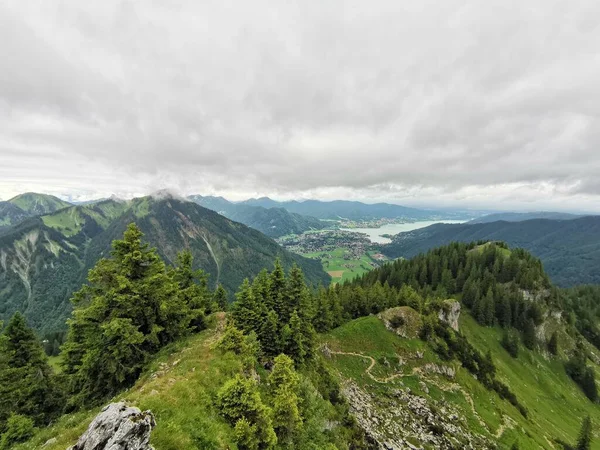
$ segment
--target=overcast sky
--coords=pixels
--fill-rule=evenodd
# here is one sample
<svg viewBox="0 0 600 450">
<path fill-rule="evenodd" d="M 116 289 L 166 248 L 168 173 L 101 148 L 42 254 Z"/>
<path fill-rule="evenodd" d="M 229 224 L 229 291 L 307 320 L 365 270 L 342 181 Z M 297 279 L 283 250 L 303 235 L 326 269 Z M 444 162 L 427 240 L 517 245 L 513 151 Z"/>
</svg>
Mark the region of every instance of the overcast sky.
<svg viewBox="0 0 600 450">
<path fill-rule="evenodd" d="M 182 0 L 158 1 L 4 0 L 0 5 L 0 200 L 30 190 L 80 198 L 140 195 L 165 187 L 183 193 L 220 194 L 233 199 L 264 195 L 280 198 L 341 198 L 385 201 L 411 205 L 461 206 L 496 209 L 562 209 L 600 211 L 600 3 L 596 0 L 508 0 L 272 1 Z"/>
</svg>

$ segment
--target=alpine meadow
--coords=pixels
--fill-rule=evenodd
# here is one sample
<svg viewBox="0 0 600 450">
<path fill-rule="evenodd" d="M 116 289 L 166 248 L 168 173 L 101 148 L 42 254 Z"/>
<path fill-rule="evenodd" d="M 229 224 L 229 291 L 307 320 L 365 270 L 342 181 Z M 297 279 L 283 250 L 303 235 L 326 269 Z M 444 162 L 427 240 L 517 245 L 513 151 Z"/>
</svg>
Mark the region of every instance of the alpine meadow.
<svg viewBox="0 0 600 450">
<path fill-rule="evenodd" d="M 600 213 L 599 154 L 600 3 L 589 0 L 468 2 L 464 0 L 281 2 L 172 2 L 9 0 L 0 5 L 0 282 L 0 450 L 600 450 Z"/>
</svg>

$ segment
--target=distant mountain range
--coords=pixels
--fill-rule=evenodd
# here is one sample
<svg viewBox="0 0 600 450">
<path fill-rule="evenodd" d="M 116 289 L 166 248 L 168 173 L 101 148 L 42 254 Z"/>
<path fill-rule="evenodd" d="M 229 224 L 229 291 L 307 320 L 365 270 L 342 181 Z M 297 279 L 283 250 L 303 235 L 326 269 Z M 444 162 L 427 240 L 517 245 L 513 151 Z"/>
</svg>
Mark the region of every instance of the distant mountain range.
<svg viewBox="0 0 600 450">
<path fill-rule="evenodd" d="M 393 258 L 402 257 L 409 258 L 432 248 L 445 245 L 453 241 L 468 242 L 483 240 L 505 241 L 511 246 L 524 248 L 541 259 L 548 274 L 556 284 L 565 287 L 581 284 L 600 284 L 600 216 L 589 216 L 568 220 L 558 220 L 538 219 L 515 222 L 498 221 L 488 223 L 438 224 L 394 236 L 392 243 L 382 247 L 382 252 L 387 256 Z"/>
<path fill-rule="evenodd" d="M 487 223 L 499 221 L 516 222 L 537 219 L 562 220 L 569 220 L 582 217 L 582 215 L 558 212 L 549 212 L 542 211 L 538 212 L 528 212 L 524 213 L 510 212 L 497 213 L 486 215 L 472 220 L 468 223 L 474 224 L 479 223 Z"/>
<path fill-rule="evenodd" d="M 263 268 L 272 266 L 278 256 L 288 270 L 295 262 L 302 268 L 308 281 L 314 285 L 329 282 L 329 276 L 323 271 L 320 263 L 286 251 L 275 242 L 261 233 L 240 223 L 234 222 L 215 212 L 189 201 L 168 197 L 159 198 L 143 197 L 126 202 L 106 200 L 83 206 L 68 206 L 48 214 L 27 218 L 19 224 L 4 229 L 0 234 L 0 320 L 8 319 L 17 309 L 24 312 L 30 324 L 43 332 L 62 328 L 71 310 L 69 299 L 73 291 L 77 290 L 86 279 L 87 271 L 102 257 L 109 256 L 111 241 L 121 237 L 128 223 L 135 222 L 142 230 L 148 243 L 156 248 L 167 262 L 174 263 L 177 252 L 190 248 L 195 258 L 195 266 L 208 272 L 210 285 L 214 287 L 217 282 L 222 283 L 230 293 L 234 292 L 246 277 L 253 277 Z"/>
<path fill-rule="evenodd" d="M 255 199 L 250 199 L 240 203 L 267 208 L 283 208 L 290 212 L 322 219 L 336 220 L 340 219 L 359 220 L 367 220 L 383 218 L 393 219 L 398 218 L 410 220 L 462 219 L 470 219 L 477 215 L 462 211 L 440 211 L 419 209 L 385 203 L 368 204 L 360 202 L 339 200 L 333 201 L 324 201 L 314 200 L 278 202 L 267 197 Z"/>
<path fill-rule="evenodd" d="M 268 236 L 275 238 L 291 234 L 300 234 L 310 230 L 316 230 L 325 228 L 328 225 L 317 218 L 290 212 L 281 207 L 270 207 L 256 206 L 244 203 L 234 203 L 220 197 L 193 195 L 187 198 L 204 207 L 217 212 L 232 220 L 242 223 L 263 233 Z"/>
</svg>

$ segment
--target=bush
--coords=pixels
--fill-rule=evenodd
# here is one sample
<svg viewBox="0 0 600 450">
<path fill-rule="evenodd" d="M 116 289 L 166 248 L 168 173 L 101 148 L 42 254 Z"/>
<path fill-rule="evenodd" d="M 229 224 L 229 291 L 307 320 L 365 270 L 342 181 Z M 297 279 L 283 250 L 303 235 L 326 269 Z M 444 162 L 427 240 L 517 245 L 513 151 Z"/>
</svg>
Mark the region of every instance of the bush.
<svg viewBox="0 0 600 450">
<path fill-rule="evenodd" d="M 24 416 L 12 414 L 7 421 L 7 427 L 6 431 L 2 436 L 0 440 L 0 450 L 8 450 L 14 446 L 14 444 L 25 441 L 32 437 L 34 433 L 34 427 L 32 419 Z"/>
<path fill-rule="evenodd" d="M 503 336 L 502 341 L 501 339 L 501 344 L 513 358 L 517 358 L 519 351 L 519 339 L 517 335 L 513 333 L 506 331 Z"/>
<path fill-rule="evenodd" d="M 397 329 L 405 325 L 406 321 L 404 317 L 400 315 L 399 315 L 392 317 L 390 320 L 390 324 L 392 328 Z"/>
</svg>

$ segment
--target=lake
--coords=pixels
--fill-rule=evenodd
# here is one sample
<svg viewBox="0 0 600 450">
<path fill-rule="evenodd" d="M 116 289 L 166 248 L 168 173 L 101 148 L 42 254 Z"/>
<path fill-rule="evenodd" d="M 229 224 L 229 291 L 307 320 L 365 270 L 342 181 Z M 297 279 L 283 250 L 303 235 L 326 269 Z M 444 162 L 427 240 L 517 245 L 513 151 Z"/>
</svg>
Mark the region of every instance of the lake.
<svg viewBox="0 0 600 450">
<path fill-rule="evenodd" d="M 390 238 L 383 237 L 384 234 L 394 235 L 403 232 L 411 231 L 417 229 L 426 227 L 437 223 L 456 224 L 465 223 L 465 220 L 440 220 L 438 221 L 420 221 L 409 223 L 387 224 L 377 228 L 341 228 L 341 230 L 363 233 L 367 234 L 369 239 L 374 243 L 386 244 L 391 242 Z"/>
</svg>

